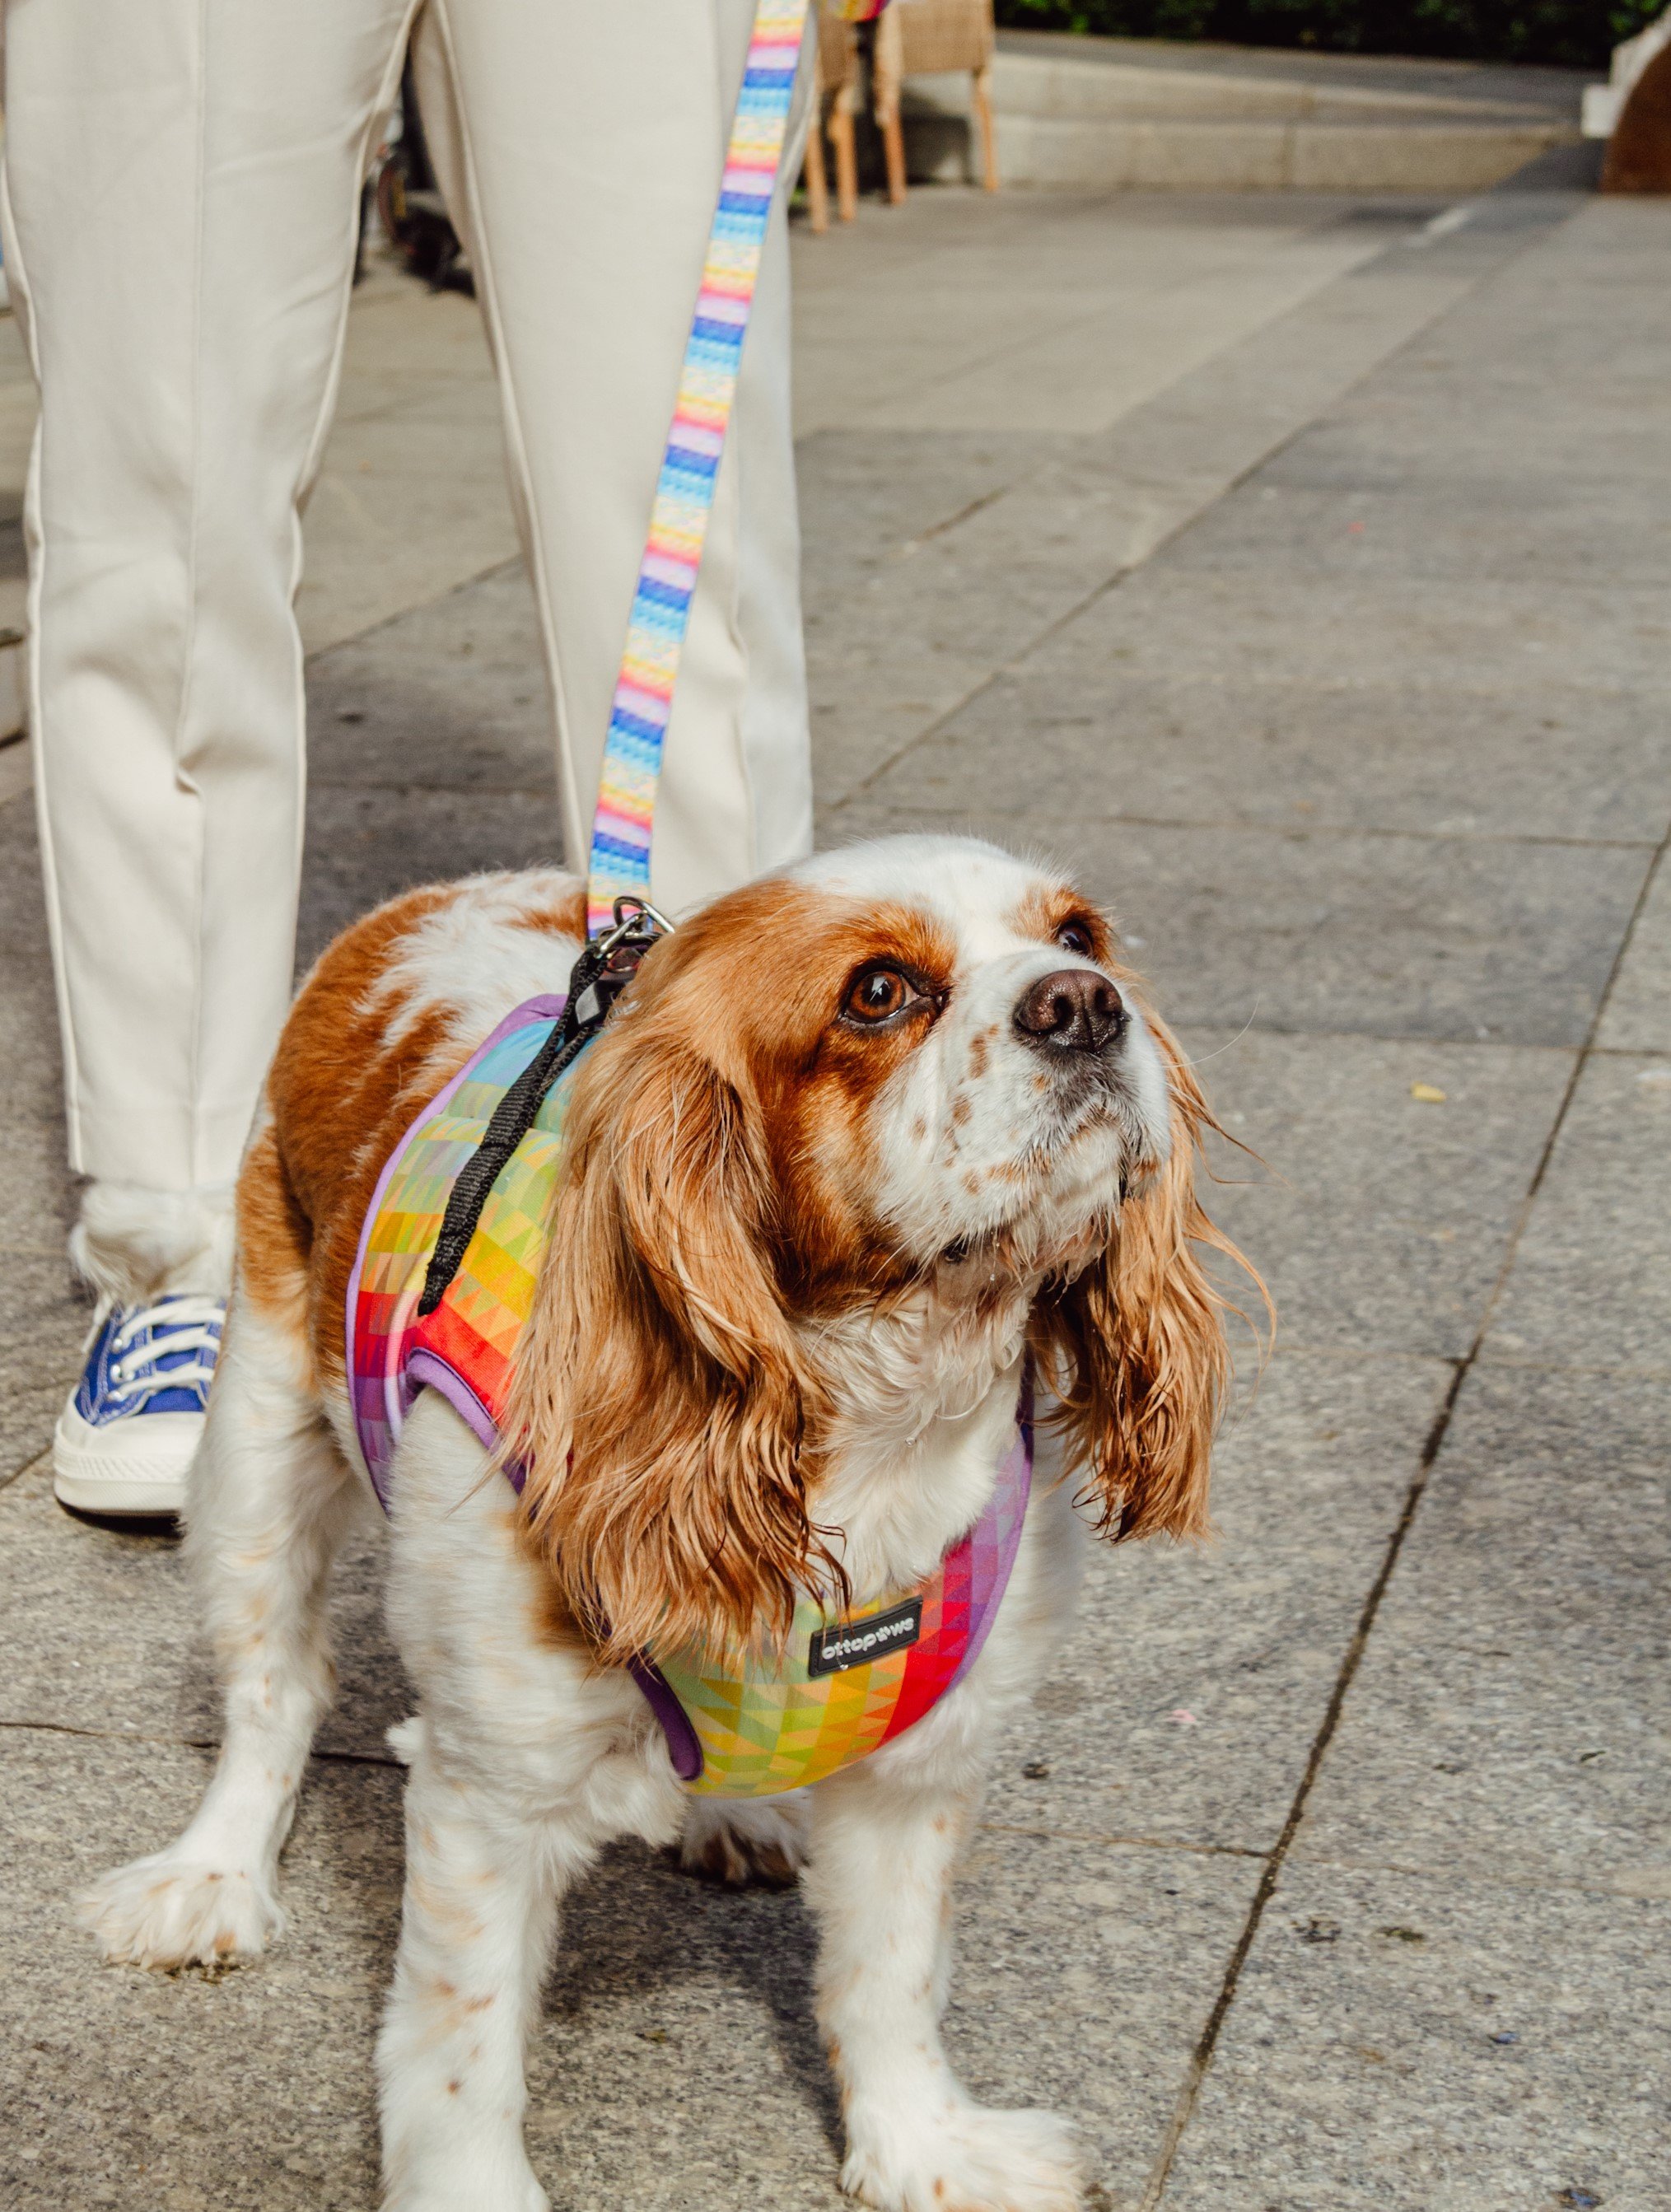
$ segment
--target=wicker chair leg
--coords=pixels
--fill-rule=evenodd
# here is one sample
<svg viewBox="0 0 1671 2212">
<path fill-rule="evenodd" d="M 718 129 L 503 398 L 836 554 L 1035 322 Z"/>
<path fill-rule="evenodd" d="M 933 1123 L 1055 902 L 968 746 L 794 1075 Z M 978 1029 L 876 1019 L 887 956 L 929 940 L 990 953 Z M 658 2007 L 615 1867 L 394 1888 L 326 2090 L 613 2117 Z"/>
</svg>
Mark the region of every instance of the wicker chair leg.
<svg viewBox="0 0 1671 2212">
<path fill-rule="evenodd" d="M 829 120 L 828 133 L 836 157 L 837 207 L 841 220 L 847 223 L 855 220 L 858 196 L 855 128 L 853 112 L 844 96 L 839 96 Z"/>
<path fill-rule="evenodd" d="M 982 184 L 987 191 L 997 191 L 1000 188 L 1000 174 L 997 158 L 994 125 L 990 95 L 990 64 L 975 73 L 973 80 L 973 104 L 980 134 L 982 160 Z"/>
<path fill-rule="evenodd" d="M 872 54 L 872 91 L 874 116 L 883 138 L 888 200 L 894 206 L 903 203 L 907 193 L 907 174 L 900 108 L 904 72 L 905 47 L 899 9 L 890 8 L 877 21 Z"/>
<path fill-rule="evenodd" d="M 816 120 L 807 134 L 804 173 L 807 194 L 810 228 L 816 235 L 827 233 L 829 220 L 828 178 L 823 153 L 822 133 Z"/>
<path fill-rule="evenodd" d="M 881 130 L 884 151 L 888 198 L 890 204 L 897 205 L 903 203 L 907 196 L 907 176 L 902 128 L 897 108 L 881 119 Z"/>
</svg>

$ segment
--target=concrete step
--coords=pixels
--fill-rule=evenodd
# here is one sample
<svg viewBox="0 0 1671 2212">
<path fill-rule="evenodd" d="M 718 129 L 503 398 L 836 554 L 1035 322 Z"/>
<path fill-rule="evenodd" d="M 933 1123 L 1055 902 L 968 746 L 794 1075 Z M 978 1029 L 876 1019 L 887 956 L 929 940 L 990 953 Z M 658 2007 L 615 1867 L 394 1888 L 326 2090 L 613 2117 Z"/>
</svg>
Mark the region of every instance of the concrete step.
<svg viewBox="0 0 1671 2212">
<path fill-rule="evenodd" d="M 1470 192 L 1487 189 L 1553 147 L 1577 142 L 1577 124 L 1561 111 L 1519 102 L 1205 68 L 1139 65 L 1072 53 L 1000 51 L 993 61 L 993 88 L 1000 172 L 1006 185 L 1066 189 L 1305 190 L 1328 191 Z M 908 81 L 904 104 L 908 158 L 914 177 L 945 179 L 971 171 L 968 80 L 938 76 Z"/>
<path fill-rule="evenodd" d="M 1230 71 L 1220 69 L 1124 64 L 1066 52 L 1047 55 L 1000 50 L 993 59 L 994 101 L 1006 112 L 1060 119 L 1171 116 L 1279 119 L 1411 119 L 1439 116 L 1525 119 L 1525 106 L 1499 100 Z"/>
</svg>

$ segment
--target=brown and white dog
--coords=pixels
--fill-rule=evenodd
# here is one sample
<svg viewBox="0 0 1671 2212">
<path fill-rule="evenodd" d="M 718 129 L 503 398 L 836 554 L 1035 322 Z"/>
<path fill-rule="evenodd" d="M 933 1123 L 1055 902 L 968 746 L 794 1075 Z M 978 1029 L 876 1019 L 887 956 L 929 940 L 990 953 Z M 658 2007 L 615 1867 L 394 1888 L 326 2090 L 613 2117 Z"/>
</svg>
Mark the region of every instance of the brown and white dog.
<svg viewBox="0 0 1671 2212">
<path fill-rule="evenodd" d="M 1044 1676 L 1069 1620 L 1085 1530 L 1066 1483 L 1036 1490 L 1000 1616 L 969 1675 L 906 1734 L 793 1800 L 717 1806 L 682 1794 L 661 1734 L 621 1656 L 640 1644 L 769 1626 L 833 1559 L 858 1594 L 920 1581 L 981 1512 L 1013 1437 L 1020 1372 L 1031 1347 L 1103 1534 L 1194 1535 L 1206 1527 L 1209 1445 L 1228 1370 L 1221 1310 L 1199 1250 L 1218 1243 L 1194 1195 L 1204 1100 L 1164 1029 L 1140 1005 L 1105 918 L 1062 878 L 974 841 L 902 836 L 826 855 L 720 900 L 656 946 L 578 1074 L 550 1242 L 510 1412 L 529 1482 L 521 1504 L 447 1402 L 419 1397 L 396 1458 L 388 1611 L 420 1710 L 396 1735 L 410 1767 L 404 1929 L 379 2056 L 386 2205 L 407 2212 L 532 2212 L 547 2203 L 522 2147 L 523 2057 L 562 1893 L 611 1838 L 684 1838 L 687 1856 L 720 1869 L 802 1860 L 821 1938 L 815 2002 L 843 2095 L 847 2189 L 896 2212 L 1054 2212 L 1080 2201 L 1068 2129 L 1051 2114 L 974 2105 L 943 2054 L 947 1886 L 1000 1723 Z M 225 1747 L 201 1808 L 171 1848 L 104 1878 L 82 1908 L 112 1958 L 164 1967 L 252 1954 L 282 1925 L 274 1876 L 314 1729 L 331 1693 L 324 1595 L 333 1553 L 371 1494 L 355 1465 L 343 1376 L 343 1292 L 374 1179 L 410 1119 L 513 1006 L 563 987 L 582 936 L 582 887 L 551 871 L 415 891 L 357 923 L 319 962 L 288 1021 L 240 1186 L 237 1288 L 190 1498 L 188 1540 L 226 1691 Z"/>
</svg>

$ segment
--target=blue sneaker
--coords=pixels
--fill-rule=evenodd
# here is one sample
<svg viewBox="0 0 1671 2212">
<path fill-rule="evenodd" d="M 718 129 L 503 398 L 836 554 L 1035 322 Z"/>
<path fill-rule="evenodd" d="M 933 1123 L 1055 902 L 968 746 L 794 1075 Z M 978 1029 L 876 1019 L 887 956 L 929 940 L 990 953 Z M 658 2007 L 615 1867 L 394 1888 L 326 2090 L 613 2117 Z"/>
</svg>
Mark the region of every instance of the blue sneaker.
<svg viewBox="0 0 1671 2212">
<path fill-rule="evenodd" d="M 149 1516 L 178 1513 L 184 1505 L 185 1474 L 204 1429 L 208 1390 L 219 1354 L 225 1302 L 203 1293 L 167 1294 L 143 1305 L 112 1307 L 96 1320 L 82 1379 L 58 1419 L 53 1446 L 55 1495 L 66 1506 L 106 1516 Z"/>
</svg>

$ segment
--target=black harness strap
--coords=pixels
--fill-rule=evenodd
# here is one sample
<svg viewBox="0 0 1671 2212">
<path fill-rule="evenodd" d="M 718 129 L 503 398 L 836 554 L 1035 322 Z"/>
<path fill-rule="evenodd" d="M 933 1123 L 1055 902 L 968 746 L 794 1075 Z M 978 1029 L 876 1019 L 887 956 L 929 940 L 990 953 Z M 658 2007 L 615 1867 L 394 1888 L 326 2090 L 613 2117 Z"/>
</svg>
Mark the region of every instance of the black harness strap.
<svg viewBox="0 0 1671 2212">
<path fill-rule="evenodd" d="M 417 1308 L 419 1318 L 434 1312 L 462 1263 L 491 1188 L 533 1124 L 551 1087 L 603 1025 L 620 994 L 635 975 L 644 954 L 670 926 L 645 902 L 623 897 L 615 902 L 616 925 L 610 932 L 584 946 L 571 973 L 564 1015 L 546 1042 L 500 1101 L 477 1149 L 460 1170 L 452 1188 Z"/>
<path fill-rule="evenodd" d="M 590 1031 L 565 1043 L 559 1027 L 500 1100 L 478 1147 L 461 1169 L 450 1193 L 440 1234 L 429 1261 L 417 1312 L 421 1318 L 434 1311 L 459 1269 L 474 1233 L 489 1192 L 533 1123 L 550 1086 L 590 1038 Z"/>
</svg>

